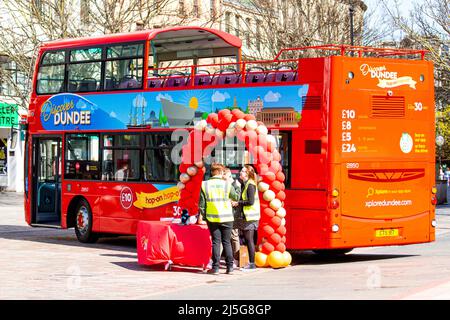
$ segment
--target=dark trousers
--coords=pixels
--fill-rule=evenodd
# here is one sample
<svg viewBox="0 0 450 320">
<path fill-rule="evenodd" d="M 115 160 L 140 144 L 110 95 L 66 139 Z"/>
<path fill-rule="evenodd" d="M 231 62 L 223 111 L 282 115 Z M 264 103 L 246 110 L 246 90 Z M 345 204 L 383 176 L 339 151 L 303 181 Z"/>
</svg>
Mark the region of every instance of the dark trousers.
<svg viewBox="0 0 450 320">
<path fill-rule="evenodd" d="M 220 245 L 222 244 L 226 260 L 227 269 L 233 269 L 233 257 L 231 243 L 231 235 L 233 224 L 233 222 L 219 223 L 212 223 L 208 221 L 208 225 L 209 229 L 212 239 L 212 268 L 218 270 L 220 265 L 220 259 L 221 251 Z"/>
<path fill-rule="evenodd" d="M 249 261 L 250 263 L 254 263 L 255 261 L 255 252 L 256 234 L 256 230 L 243 230 L 243 232 L 246 244 L 247 244 L 249 256 Z"/>
</svg>

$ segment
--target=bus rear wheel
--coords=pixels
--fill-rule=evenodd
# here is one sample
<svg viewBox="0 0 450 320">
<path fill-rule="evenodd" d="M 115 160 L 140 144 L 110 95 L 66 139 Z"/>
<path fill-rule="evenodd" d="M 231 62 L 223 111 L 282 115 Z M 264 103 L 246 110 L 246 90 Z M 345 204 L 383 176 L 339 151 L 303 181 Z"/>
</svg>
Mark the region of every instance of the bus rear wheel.
<svg viewBox="0 0 450 320">
<path fill-rule="evenodd" d="M 352 251 L 354 249 L 352 248 L 345 248 L 343 249 L 324 249 L 312 250 L 315 254 L 326 257 L 331 256 L 337 256 L 344 255 Z"/>
<path fill-rule="evenodd" d="M 76 208 L 75 221 L 75 232 L 78 240 L 83 243 L 95 243 L 98 239 L 98 235 L 92 231 L 93 222 L 92 213 L 88 202 L 84 199 L 81 199 Z"/>
</svg>

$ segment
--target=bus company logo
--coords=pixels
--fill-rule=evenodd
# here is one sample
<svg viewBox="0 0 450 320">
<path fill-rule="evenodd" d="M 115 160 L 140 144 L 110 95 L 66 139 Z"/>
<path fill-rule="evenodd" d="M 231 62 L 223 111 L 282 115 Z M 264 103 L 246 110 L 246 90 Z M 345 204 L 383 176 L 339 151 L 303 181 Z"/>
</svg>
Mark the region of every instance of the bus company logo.
<svg viewBox="0 0 450 320">
<path fill-rule="evenodd" d="M 379 79 L 378 87 L 383 88 L 392 88 L 404 85 L 408 85 L 411 89 L 416 89 L 415 85 L 417 82 L 413 80 L 411 76 L 406 76 L 398 77 L 398 72 L 392 71 L 387 70 L 386 66 L 371 66 L 368 64 L 363 64 L 360 66 L 360 70 L 363 76 L 368 76 L 369 74 L 372 79 Z"/>
<path fill-rule="evenodd" d="M 130 188 L 128 187 L 123 187 L 120 194 L 120 202 L 122 206 L 124 209 L 128 209 L 132 206 L 133 202 L 133 194 Z"/>
<path fill-rule="evenodd" d="M 54 126 L 85 125 L 91 125 L 91 111 L 94 105 L 94 104 L 82 97 L 74 94 L 59 94 L 51 97 L 42 105 L 41 112 L 41 118 L 43 122 L 51 122 Z"/>
<path fill-rule="evenodd" d="M 402 152 L 406 154 L 410 152 L 412 152 L 411 151 L 413 147 L 413 140 L 411 136 L 407 133 L 402 133 L 402 135 L 400 139 L 400 148 Z"/>
</svg>

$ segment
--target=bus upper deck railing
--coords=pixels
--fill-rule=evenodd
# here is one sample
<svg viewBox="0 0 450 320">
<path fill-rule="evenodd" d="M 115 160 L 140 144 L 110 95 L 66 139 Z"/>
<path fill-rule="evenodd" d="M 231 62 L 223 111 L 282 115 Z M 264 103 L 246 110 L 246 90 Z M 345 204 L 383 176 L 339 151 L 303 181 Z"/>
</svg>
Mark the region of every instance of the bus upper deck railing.
<svg viewBox="0 0 450 320">
<path fill-rule="evenodd" d="M 147 88 L 153 88 L 194 87 L 205 86 L 251 84 L 260 83 L 278 83 L 283 82 L 287 83 L 298 82 L 300 78 L 299 73 L 300 60 L 305 57 L 285 59 L 280 59 L 281 55 L 287 52 L 299 52 L 311 50 L 321 51 L 325 51 L 329 53 L 324 55 L 348 55 L 362 57 L 366 56 L 377 57 L 400 56 L 416 57 L 420 55 L 420 59 L 423 60 L 428 50 L 420 50 L 366 47 L 342 45 L 324 45 L 322 46 L 316 46 L 281 49 L 273 60 L 246 61 L 215 64 L 192 65 L 180 66 L 171 66 L 149 69 L 149 74 L 147 78 Z"/>
<path fill-rule="evenodd" d="M 330 51 L 343 56 L 346 55 L 353 55 L 356 53 L 358 57 L 363 57 L 364 55 L 368 55 L 377 57 L 394 56 L 415 56 L 420 55 L 420 59 L 424 60 L 427 50 L 408 49 L 386 48 L 381 48 L 360 46 L 340 45 L 319 45 L 321 46 L 316 46 L 298 47 L 281 49 L 273 60 L 278 60 L 283 53 L 296 51 L 297 52 L 308 51 L 312 50 L 321 51 Z"/>
</svg>

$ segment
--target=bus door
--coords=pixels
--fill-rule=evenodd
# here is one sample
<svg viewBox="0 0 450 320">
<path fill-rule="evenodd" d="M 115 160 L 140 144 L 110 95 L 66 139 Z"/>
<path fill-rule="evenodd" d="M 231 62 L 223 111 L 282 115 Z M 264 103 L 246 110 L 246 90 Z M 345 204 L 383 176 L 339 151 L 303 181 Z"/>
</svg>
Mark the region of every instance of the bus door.
<svg viewBox="0 0 450 320">
<path fill-rule="evenodd" d="M 33 197 L 32 202 L 32 225 L 60 226 L 61 220 L 61 146 L 62 140 L 60 136 L 54 136 L 50 137 L 35 137 L 33 140 L 33 164 L 32 168 L 33 186 L 34 192 L 32 192 Z"/>
</svg>

